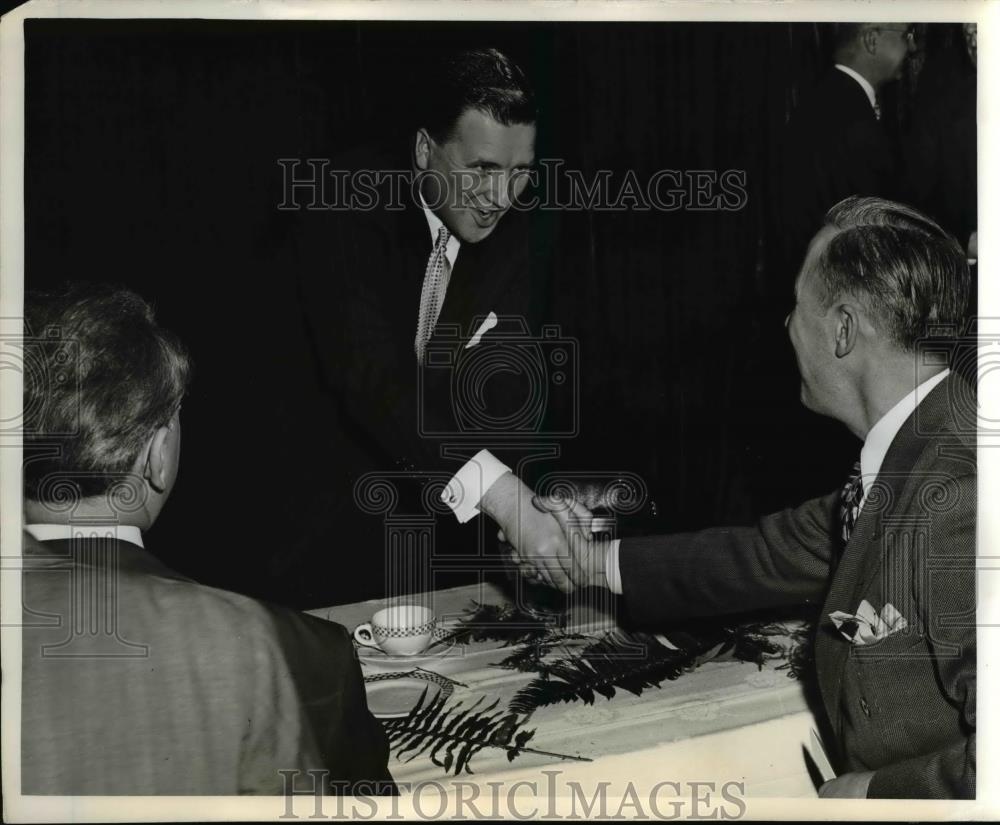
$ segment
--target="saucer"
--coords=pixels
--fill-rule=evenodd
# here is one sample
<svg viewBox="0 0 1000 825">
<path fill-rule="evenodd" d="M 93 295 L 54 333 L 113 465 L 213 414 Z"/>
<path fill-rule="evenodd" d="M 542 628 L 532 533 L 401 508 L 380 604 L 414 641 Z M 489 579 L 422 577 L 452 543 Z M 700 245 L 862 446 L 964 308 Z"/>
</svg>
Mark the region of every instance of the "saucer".
<svg viewBox="0 0 1000 825">
<path fill-rule="evenodd" d="M 453 686 L 449 681 L 434 674 L 416 672 L 395 677 L 390 674 L 366 678 L 365 687 L 369 711 L 378 719 L 391 719 L 407 717 L 423 696 L 423 707 L 443 695 L 446 700 L 453 691 Z"/>
</svg>

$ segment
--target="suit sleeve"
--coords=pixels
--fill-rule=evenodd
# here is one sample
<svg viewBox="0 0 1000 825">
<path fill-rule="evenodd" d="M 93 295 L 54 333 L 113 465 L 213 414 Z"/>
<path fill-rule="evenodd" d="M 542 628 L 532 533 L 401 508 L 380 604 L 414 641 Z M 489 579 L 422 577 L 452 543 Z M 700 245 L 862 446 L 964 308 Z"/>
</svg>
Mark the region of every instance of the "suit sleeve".
<svg viewBox="0 0 1000 825">
<path fill-rule="evenodd" d="M 330 793 L 395 794 L 396 787 L 388 770 L 388 741 L 382 726 L 368 711 L 362 675 L 345 627 L 279 607 L 264 605 L 265 614 L 256 643 L 259 652 L 256 671 L 251 676 L 257 682 L 256 699 L 257 711 L 270 722 L 258 726 L 248 735 L 243 763 L 243 785 L 258 793 L 287 793 L 293 786 L 296 791 L 312 791 L 316 781 L 326 781 Z M 288 778 L 277 775 L 278 770 L 289 771 Z"/>
<path fill-rule="evenodd" d="M 685 618 L 807 603 L 819 603 L 825 594 L 833 545 L 832 523 L 839 495 L 835 493 L 762 518 L 756 527 L 717 528 L 691 533 L 623 540 L 619 551 L 623 591 L 629 613 L 641 624 L 660 624 Z"/>
<path fill-rule="evenodd" d="M 927 559 L 925 584 L 919 584 L 923 578 L 919 573 L 915 576 L 917 609 L 932 655 L 938 686 L 960 717 L 954 739 L 940 748 L 876 770 L 868 791 L 869 798 L 975 798 L 976 790 L 976 475 L 970 474 L 958 479 L 959 503 L 933 521 L 933 544 Z"/>
</svg>

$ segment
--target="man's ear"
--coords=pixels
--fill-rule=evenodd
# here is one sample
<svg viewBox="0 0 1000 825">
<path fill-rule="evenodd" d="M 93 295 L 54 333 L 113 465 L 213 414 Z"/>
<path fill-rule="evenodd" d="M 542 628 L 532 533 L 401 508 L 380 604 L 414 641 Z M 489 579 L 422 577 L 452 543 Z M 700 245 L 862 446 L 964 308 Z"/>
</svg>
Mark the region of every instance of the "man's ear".
<svg viewBox="0 0 1000 825">
<path fill-rule="evenodd" d="M 170 446 L 170 439 L 175 437 L 170 424 L 158 427 L 150 439 L 144 451 L 145 461 L 142 470 L 142 475 L 152 488 L 158 492 L 165 492 L 173 469 L 171 464 L 174 459 Z"/>
<path fill-rule="evenodd" d="M 864 31 L 862 35 L 861 41 L 865 51 L 870 55 L 875 55 L 878 50 L 878 41 L 880 36 L 880 32 L 873 28 L 871 28 Z"/>
<path fill-rule="evenodd" d="M 842 358 L 852 352 L 856 345 L 859 332 L 860 315 L 857 308 L 850 304 L 841 304 L 837 309 L 837 322 L 835 346 L 835 353 L 838 358 Z"/>
<path fill-rule="evenodd" d="M 416 134 L 414 146 L 414 161 L 417 168 L 422 171 L 427 171 L 429 164 L 429 159 L 431 139 L 426 129 L 421 128 Z"/>
</svg>

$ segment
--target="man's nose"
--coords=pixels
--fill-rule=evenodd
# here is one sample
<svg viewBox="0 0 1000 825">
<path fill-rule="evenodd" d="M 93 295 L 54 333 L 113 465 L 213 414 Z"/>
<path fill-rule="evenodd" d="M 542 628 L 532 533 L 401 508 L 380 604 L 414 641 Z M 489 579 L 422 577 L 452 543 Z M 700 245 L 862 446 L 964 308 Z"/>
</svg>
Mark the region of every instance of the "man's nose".
<svg viewBox="0 0 1000 825">
<path fill-rule="evenodd" d="M 512 190 L 514 179 L 511 173 L 497 173 L 492 177 L 489 195 L 490 201 L 493 206 L 498 209 L 505 210 L 509 208 L 512 202 Z"/>
</svg>

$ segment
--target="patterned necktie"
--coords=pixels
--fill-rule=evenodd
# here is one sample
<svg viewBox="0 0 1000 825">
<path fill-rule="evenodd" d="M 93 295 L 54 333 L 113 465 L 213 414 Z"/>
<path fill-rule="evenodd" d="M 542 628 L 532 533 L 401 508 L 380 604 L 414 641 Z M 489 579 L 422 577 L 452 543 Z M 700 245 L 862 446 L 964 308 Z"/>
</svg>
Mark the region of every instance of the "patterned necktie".
<svg viewBox="0 0 1000 825">
<path fill-rule="evenodd" d="M 880 121 L 882 115 L 880 103 L 877 97 L 876 97 L 873 104 L 873 108 L 876 119 Z"/>
<path fill-rule="evenodd" d="M 418 323 L 415 340 L 415 350 L 418 363 L 423 365 L 425 356 L 426 346 L 432 334 L 442 307 L 450 276 L 450 267 L 446 255 L 446 248 L 451 235 L 447 228 L 443 226 L 439 229 L 436 242 L 431 252 L 426 269 L 421 294 Z"/>
<path fill-rule="evenodd" d="M 845 549 L 849 540 L 859 514 L 863 493 L 861 465 L 859 460 L 854 465 L 851 473 L 843 487 L 840 494 L 840 506 L 841 536 Z"/>
</svg>

